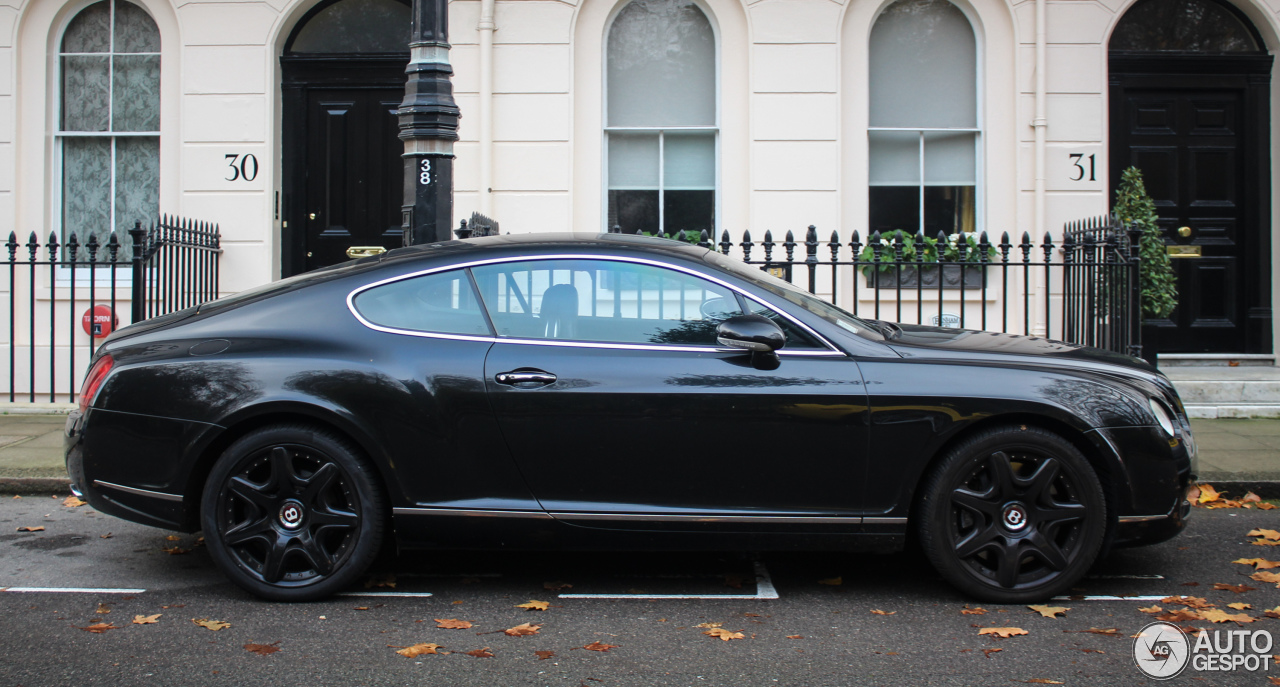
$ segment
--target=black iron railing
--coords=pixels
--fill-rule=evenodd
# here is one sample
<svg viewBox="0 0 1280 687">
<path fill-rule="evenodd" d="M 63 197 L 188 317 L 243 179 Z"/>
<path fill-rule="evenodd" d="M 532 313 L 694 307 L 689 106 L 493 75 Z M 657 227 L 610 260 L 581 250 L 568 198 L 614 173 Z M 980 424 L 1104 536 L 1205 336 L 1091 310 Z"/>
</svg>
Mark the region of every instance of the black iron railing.
<svg viewBox="0 0 1280 687">
<path fill-rule="evenodd" d="M 715 246 L 705 231 L 695 240 L 681 232 L 670 238 L 695 243 L 739 258 L 789 282 L 795 283 L 861 317 L 927 325 L 997 331 L 1057 339 L 1134 355 L 1140 352 L 1138 290 L 1139 262 L 1137 248 L 1139 230 L 1123 226 L 1108 215 L 1068 224 L 1059 245 L 1047 231 L 1038 243 L 1026 231 L 1016 243 L 1005 231 L 995 243 L 986 233 L 925 236 L 923 232 L 875 232 L 865 244 L 856 231 L 847 244 L 834 232 L 823 242 L 814 226 L 810 226 L 800 242 L 791 230 L 778 242 L 768 230 L 758 244 L 747 231 L 735 243 L 727 230 Z"/>
<path fill-rule="evenodd" d="M 8 294 L 9 402 L 14 402 L 22 387 L 30 403 L 47 388 L 49 403 L 57 400 L 59 385 L 64 385 L 67 400 L 74 400 L 85 366 L 101 338 L 119 326 L 118 303 L 130 302 L 130 324 L 217 298 L 220 254 L 220 233 L 217 225 L 164 215 L 153 225 L 144 229 L 139 221 L 130 231 L 126 246 L 113 230 L 104 243 L 95 234 L 82 244 L 73 232 L 62 244 L 54 232 L 43 245 L 33 231 L 24 245 L 12 231 L 8 241 Z M 38 379 L 47 368 L 48 380 Z"/>
</svg>

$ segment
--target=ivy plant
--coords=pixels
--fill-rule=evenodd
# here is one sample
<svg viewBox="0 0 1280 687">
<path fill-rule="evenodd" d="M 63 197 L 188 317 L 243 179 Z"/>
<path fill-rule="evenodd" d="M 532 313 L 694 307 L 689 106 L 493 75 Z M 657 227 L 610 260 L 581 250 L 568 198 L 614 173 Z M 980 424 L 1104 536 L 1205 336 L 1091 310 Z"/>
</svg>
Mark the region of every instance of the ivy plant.
<svg viewBox="0 0 1280 687">
<path fill-rule="evenodd" d="M 1139 249 L 1141 269 L 1139 289 L 1142 314 L 1148 318 L 1167 318 L 1177 306 L 1178 293 L 1175 274 L 1158 224 L 1155 204 L 1146 192 L 1141 171 L 1135 167 L 1130 167 L 1124 171 L 1117 191 L 1114 209 L 1115 216 L 1127 225 L 1136 223 L 1141 230 Z"/>
</svg>

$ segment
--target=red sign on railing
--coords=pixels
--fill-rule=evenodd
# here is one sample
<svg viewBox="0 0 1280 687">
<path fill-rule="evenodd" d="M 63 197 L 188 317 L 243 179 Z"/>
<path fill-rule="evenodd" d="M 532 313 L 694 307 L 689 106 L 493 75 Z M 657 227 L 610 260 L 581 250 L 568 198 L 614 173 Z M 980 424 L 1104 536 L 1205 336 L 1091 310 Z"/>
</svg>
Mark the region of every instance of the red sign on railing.
<svg viewBox="0 0 1280 687">
<path fill-rule="evenodd" d="M 92 309 L 86 310 L 82 317 L 82 325 L 86 333 L 96 338 L 105 337 L 112 333 L 118 325 L 118 321 L 111 308 L 105 305 L 96 305 Z"/>
</svg>

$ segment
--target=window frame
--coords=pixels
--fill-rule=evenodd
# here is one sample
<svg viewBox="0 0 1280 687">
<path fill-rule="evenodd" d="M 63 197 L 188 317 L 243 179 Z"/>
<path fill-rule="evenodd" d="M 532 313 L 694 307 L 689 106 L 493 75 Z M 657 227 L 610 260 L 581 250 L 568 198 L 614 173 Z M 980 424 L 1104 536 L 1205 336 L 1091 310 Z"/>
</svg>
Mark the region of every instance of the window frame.
<svg viewBox="0 0 1280 687">
<path fill-rule="evenodd" d="M 365 291 L 399 281 L 457 269 L 469 269 L 476 267 L 514 262 L 581 260 L 596 260 L 647 265 L 679 272 L 710 282 L 775 311 L 815 339 L 824 349 L 777 350 L 778 355 L 813 357 L 848 357 L 845 353 L 834 345 L 824 336 L 786 310 L 729 282 L 688 267 L 652 259 L 592 253 L 572 254 L 522 255 L 463 262 L 430 268 L 387 278 L 357 287 L 348 293 L 346 300 L 348 310 L 359 323 L 372 330 L 418 337 L 480 342 L 596 349 L 657 351 L 675 351 L 705 353 L 741 353 L 743 349 L 679 344 L 637 344 L 548 339 L 528 339 L 496 335 L 490 336 L 461 335 L 398 329 L 375 324 L 363 317 L 354 306 L 354 299 Z M 492 328 L 492 320 L 482 296 L 477 293 L 482 309 Z"/>
<path fill-rule="evenodd" d="M 721 132 L 722 124 L 722 41 L 719 26 L 711 9 L 702 0 L 691 0 L 708 21 L 714 42 L 714 124 L 705 126 L 665 126 L 665 127 L 609 126 L 609 37 L 614 23 L 632 0 L 618 4 L 605 23 L 601 46 L 601 123 L 602 152 L 601 161 L 601 210 L 600 223 L 605 233 L 612 232 L 613 227 L 609 225 L 609 134 L 657 134 L 659 139 L 658 178 L 658 230 L 661 235 L 665 224 L 665 206 L 664 191 L 665 133 L 670 132 L 713 134 L 714 143 L 713 225 L 710 233 L 715 231 L 722 213 Z"/>
<path fill-rule="evenodd" d="M 50 194 L 52 231 L 59 239 L 59 251 L 64 251 L 68 239 L 63 221 L 64 177 L 64 140 L 71 138 L 105 138 L 110 140 L 111 185 L 110 227 L 116 227 L 116 186 L 117 138 L 155 138 L 159 152 L 163 126 L 154 131 L 111 131 L 114 115 L 114 59 L 115 55 L 154 56 L 159 62 L 158 88 L 163 89 L 165 62 L 163 58 L 164 35 L 160 23 L 144 3 L 130 0 L 108 0 L 110 9 L 110 51 L 93 53 L 70 53 L 62 51 L 67 30 L 85 10 L 103 0 L 86 0 L 76 4 L 74 11 L 69 12 L 55 36 L 52 57 L 53 66 L 50 92 L 55 95 L 52 109 L 51 136 L 52 145 Z M 99 132 L 81 131 L 67 131 L 63 129 L 63 56 L 106 56 L 108 60 L 108 130 Z M 128 2 L 143 11 L 153 23 L 160 37 L 162 49 L 154 52 L 115 53 L 115 26 L 116 2 Z M 86 284 L 95 279 L 90 273 L 104 268 L 88 266 L 86 242 L 78 237 L 77 266 L 84 260 L 84 266 L 72 268 L 60 263 L 55 268 L 55 281 L 59 284 Z M 132 268 L 127 264 L 120 264 L 113 269 L 116 288 L 132 285 Z M 99 263 L 108 263 L 105 241 L 96 256 Z M 123 247 L 130 239 L 127 232 L 115 234 Z M 164 108 L 161 94 L 157 124 L 161 120 Z M 158 173 L 156 192 L 159 199 L 159 185 L 164 173 Z M 99 282 L 110 282 L 113 276 L 104 276 Z M 158 153 L 158 164 L 163 161 L 163 153 Z M 47 252 L 47 247 L 42 245 L 41 250 Z"/>
<path fill-rule="evenodd" d="M 438 271 L 400 279 L 371 288 L 366 289 L 357 294 L 353 295 L 350 301 L 353 311 L 358 297 L 366 293 L 372 293 L 379 289 L 417 280 L 439 275 L 447 275 L 451 272 L 461 273 L 454 279 L 464 285 L 469 291 L 471 297 L 477 305 L 477 312 L 483 325 L 489 336 L 496 336 L 496 330 L 487 310 L 484 305 L 480 291 L 473 276 L 468 268 L 459 268 L 452 270 Z M 461 334 L 441 331 L 395 327 L 388 325 L 377 325 L 384 328 L 399 331 L 438 334 L 450 334 L 464 336 L 483 336 L 479 334 Z M 363 321 L 369 318 L 363 314 L 359 316 Z M 462 293 L 456 294 L 461 297 Z"/>
<path fill-rule="evenodd" d="M 917 185 L 917 220 L 921 229 L 925 228 L 925 189 L 929 186 L 925 180 L 925 137 L 931 133 L 974 133 L 974 233 L 983 232 L 986 226 L 984 135 L 984 45 L 975 18 L 966 6 L 951 0 L 943 0 L 952 5 L 966 20 L 974 38 L 975 76 L 974 80 L 975 98 L 975 127 L 910 127 L 866 126 L 868 149 L 867 169 L 869 176 L 871 137 L 873 132 L 913 132 L 918 134 L 917 148 L 919 181 Z M 869 31 L 874 32 L 877 24 L 887 9 L 896 1 L 884 4 L 871 22 Z M 897 185 L 872 183 L 868 178 L 868 186 L 901 187 Z M 871 209 L 869 199 L 865 217 L 869 226 Z M 867 74 L 869 83 L 872 64 L 868 53 Z M 870 97 L 867 106 L 870 114 Z"/>
</svg>

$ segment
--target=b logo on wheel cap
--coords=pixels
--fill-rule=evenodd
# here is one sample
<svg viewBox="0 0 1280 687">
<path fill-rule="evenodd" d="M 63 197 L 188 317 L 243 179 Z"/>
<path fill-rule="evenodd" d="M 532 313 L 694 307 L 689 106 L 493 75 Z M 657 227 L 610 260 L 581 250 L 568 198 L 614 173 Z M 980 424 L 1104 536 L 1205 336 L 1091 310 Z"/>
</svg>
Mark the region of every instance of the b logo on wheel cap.
<svg viewBox="0 0 1280 687">
<path fill-rule="evenodd" d="M 304 514 L 302 506 L 296 502 L 291 501 L 285 503 L 281 508 L 278 515 L 281 525 L 288 529 L 295 529 L 302 525 Z"/>
<path fill-rule="evenodd" d="M 1025 527 L 1027 523 L 1027 517 L 1025 509 L 1021 504 L 1010 504 L 1004 509 L 1002 517 L 1004 525 L 1011 531 L 1018 531 Z"/>
</svg>

